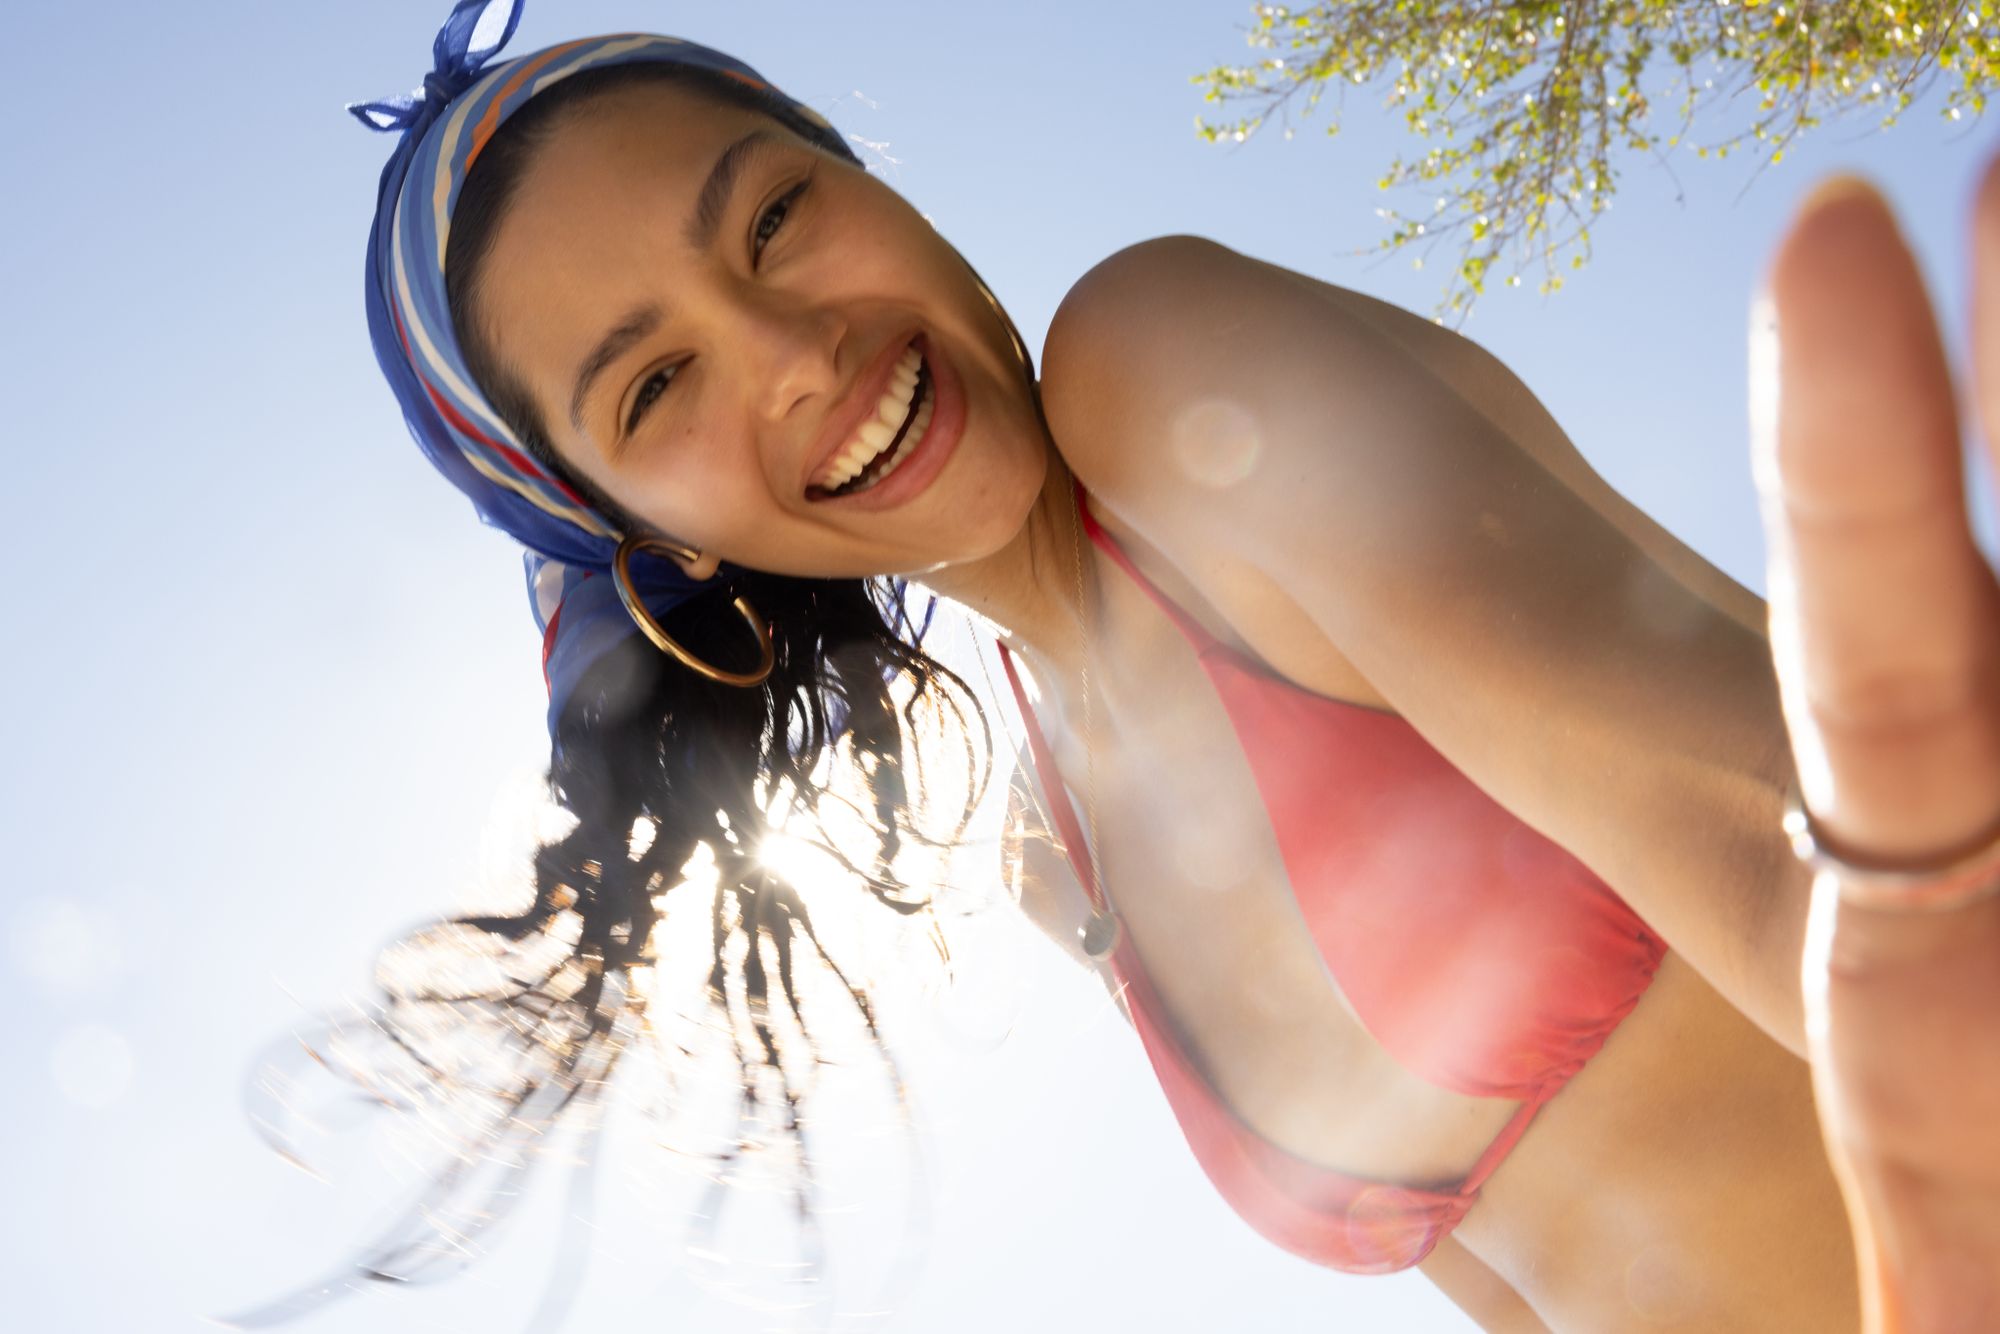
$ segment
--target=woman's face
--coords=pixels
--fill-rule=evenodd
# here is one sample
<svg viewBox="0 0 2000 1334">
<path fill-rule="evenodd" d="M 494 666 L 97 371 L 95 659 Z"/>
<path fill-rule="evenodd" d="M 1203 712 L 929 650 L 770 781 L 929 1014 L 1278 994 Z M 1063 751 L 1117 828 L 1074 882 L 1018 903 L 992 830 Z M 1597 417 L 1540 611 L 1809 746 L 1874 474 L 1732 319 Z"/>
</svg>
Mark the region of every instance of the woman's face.
<svg viewBox="0 0 2000 1334">
<path fill-rule="evenodd" d="M 1009 337 L 964 264 L 929 224 L 896 194 L 862 170 L 816 150 L 769 118 L 669 85 L 640 86 L 609 93 L 562 119 L 526 171 L 483 266 L 477 313 L 497 362 L 527 393 L 559 456 L 635 516 L 719 559 L 774 573 L 829 577 L 919 572 L 995 553 L 1020 530 L 1045 478 L 1046 442 Z"/>
</svg>

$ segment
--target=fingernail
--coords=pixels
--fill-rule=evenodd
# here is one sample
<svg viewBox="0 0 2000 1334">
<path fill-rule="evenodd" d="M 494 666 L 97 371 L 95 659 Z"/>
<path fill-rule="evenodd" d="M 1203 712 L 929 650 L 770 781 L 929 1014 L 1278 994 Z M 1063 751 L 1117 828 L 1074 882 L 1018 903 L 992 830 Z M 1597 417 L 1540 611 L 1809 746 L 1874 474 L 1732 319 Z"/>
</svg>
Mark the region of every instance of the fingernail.
<svg viewBox="0 0 2000 1334">
<path fill-rule="evenodd" d="M 1861 198 L 1869 198 L 1880 204 L 1884 202 L 1880 193 L 1868 180 L 1856 174 L 1843 172 L 1834 174 L 1818 182 L 1805 196 L 1800 207 L 1801 213 Z"/>
</svg>

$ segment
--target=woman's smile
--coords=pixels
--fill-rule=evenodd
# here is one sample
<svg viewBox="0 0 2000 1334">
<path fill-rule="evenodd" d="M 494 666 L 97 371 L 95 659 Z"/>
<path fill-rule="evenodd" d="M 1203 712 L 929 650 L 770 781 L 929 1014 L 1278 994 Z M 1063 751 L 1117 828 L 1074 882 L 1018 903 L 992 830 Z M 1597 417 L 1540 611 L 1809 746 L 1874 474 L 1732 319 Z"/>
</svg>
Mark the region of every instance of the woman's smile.
<svg viewBox="0 0 2000 1334">
<path fill-rule="evenodd" d="M 910 419 L 916 404 L 921 358 L 915 346 L 915 334 L 892 336 L 861 373 L 853 390 L 830 412 L 827 424 L 809 455 L 808 497 L 815 499 L 861 489 L 862 474 L 874 475 L 883 454 L 907 436 Z"/>
<path fill-rule="evenodd" d="M 857 410 L 865 415 L 861 422 L 835 437 L 843 442 L 817 455 L 825 461 L 816 466 L 805 494 L 810 501 L 861 510 L 880 510 L 900 505 L 922 493 L 946 466 L 963 432 L 965 413 L 963 389 L 948 360 L 930 337 L 920 334 L 909 342 L 886 368 L 875 367 L 835 423 L 851 422 Z M 875 383 L 884 384 L 879 393 L 868 392 Z"/>
</svg>

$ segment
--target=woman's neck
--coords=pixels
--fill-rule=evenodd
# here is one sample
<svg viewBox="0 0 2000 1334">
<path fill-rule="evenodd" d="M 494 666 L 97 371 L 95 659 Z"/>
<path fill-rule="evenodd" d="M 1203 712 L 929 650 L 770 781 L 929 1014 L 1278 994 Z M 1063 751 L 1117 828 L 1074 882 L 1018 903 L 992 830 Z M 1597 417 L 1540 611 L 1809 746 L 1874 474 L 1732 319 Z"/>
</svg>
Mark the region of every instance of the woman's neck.
<svg viewBox="0 0 2000 1334">
<path fill-rule="evenodd" d="M 1090 606 L 1095 593 L 1090 543 L 1082 532 L 1072 474 L 1051 447 L 1047 479 L 1023 526 L 1004 548 L 980 560 L 931 572 L 919 579 L 927 588 L 962 605 L 994 624 L 1007 648 L 1025 657 L 1039 682 L 1063 695 L 1065 684 L 1078 680 L 1084 667 L 1084 624 L 1078 608 Z"/>
</svg>

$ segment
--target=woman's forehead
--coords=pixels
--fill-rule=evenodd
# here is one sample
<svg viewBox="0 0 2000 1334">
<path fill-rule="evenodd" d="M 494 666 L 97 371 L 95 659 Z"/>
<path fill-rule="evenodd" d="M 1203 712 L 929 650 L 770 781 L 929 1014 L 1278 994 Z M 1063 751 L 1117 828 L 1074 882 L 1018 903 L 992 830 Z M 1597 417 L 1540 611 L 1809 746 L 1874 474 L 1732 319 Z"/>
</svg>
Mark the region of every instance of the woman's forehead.
<svg viewBox="0 0 2000 1334">
<path fill-rule="evenodd" d="M 634 286 L 685 267 L 697 257 L 690 241 L 703 193 L 719 162 L 745 135 L 778 127 L 752 110 L 721 103 L 669 85 L 642 85 L 603 95 L 559 120 L 538 146 L 497 228 L 481 280 L 481 312 L 502 360 L 531 381 L 541 379 L 542 363 L 594 335 L 610 303 L 628 298 Z"/>
<path fill-rule="evenodd" d="M 631 85 L 601 94 L 558 118 L 533 153 L 521 184 L 522 204 L 591 206 L 612 203 L 633 192 L 617 188 L 627 184 L 652 194 L 682 189 L 692 196 L 720 153 L 747 129 L 773 123 L 757 112 L 666 83 Z M 594 194 L 579 200 L 574 191 L 589 186 Z"/>
</svg>

